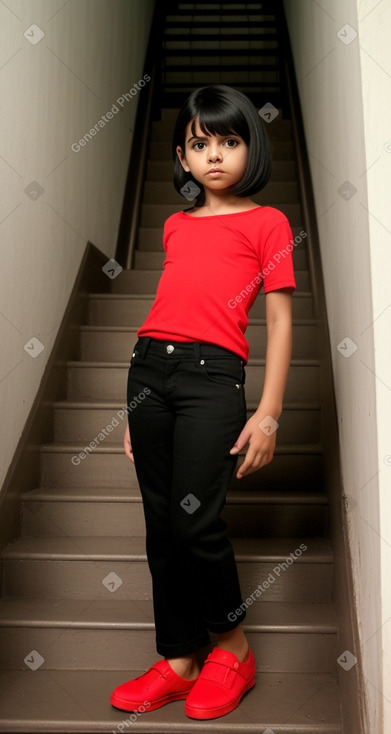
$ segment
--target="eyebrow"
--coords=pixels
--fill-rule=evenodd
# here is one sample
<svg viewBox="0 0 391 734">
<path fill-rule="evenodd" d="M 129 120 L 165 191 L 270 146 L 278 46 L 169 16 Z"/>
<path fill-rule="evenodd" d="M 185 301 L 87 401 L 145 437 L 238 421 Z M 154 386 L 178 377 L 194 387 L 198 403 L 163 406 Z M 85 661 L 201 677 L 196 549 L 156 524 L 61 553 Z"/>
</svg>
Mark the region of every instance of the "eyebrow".
<svg viewBox="0 0 391 734">
<path fill-rule="evenodd" d="M 209 137 L 213 137 L 211 136 L 206 137 L 200 136 L 191 136 L 187 141 L 187 143 L 189 143 L 193 140 L 207 141 Z M 218 136 L 224 138 L 240 137 L 240 135 L 236 133 L 228 133 L 230 134 Z"/>
<path fill-rule="evenodd" d="M 206 141 L 207 139 L 207 137 L 197 136 L 193 136 L 189 138 L 187 142 L 189 143 L 193 140 L 201 140 Z"/>
</svg>

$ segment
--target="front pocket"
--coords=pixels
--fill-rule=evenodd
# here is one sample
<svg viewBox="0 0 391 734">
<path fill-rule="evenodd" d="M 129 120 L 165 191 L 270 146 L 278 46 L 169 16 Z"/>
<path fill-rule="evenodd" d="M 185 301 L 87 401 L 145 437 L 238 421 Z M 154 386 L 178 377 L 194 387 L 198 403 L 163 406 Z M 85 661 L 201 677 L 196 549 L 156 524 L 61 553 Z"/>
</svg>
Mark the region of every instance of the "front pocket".
<svg viewBox="0 0 391 734">
<path fill-rule="evenodd" d="M 232 387 L 236 387 L 244 384 L 245 380 L 245 371 L 242 363 L 240 359 L 230 358 L 207 358 L 201 360 L 200 364 L 204 374 L 211 381 L 223 385 L 227 385 Z"/>
</svg>

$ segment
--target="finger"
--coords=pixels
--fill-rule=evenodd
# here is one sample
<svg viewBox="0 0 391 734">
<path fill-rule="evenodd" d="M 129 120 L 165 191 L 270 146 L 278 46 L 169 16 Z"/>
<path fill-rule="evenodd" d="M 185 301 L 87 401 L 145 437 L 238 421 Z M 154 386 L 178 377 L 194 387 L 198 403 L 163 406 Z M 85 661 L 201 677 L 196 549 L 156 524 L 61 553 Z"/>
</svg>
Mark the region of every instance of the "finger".
<svg viewBox="0 0 391 734">
<path fill-rule="evenodd" d="M 239 435 L 234 445 L 230 450 L 230 454 L 235 454 L 239 453 L 241 449 L 245 446 L 249 439 L 251 434 L 249 430 L 245 428 L 244 428 Z"/>
<path fill-rule="evenodd" d="M 246 454 L 243 462 L 239 468 L 237 474 L 237 478 L 240 478 L 246 474 L 257 460 L 257 451 L 250 446 Z"/>
</svg>

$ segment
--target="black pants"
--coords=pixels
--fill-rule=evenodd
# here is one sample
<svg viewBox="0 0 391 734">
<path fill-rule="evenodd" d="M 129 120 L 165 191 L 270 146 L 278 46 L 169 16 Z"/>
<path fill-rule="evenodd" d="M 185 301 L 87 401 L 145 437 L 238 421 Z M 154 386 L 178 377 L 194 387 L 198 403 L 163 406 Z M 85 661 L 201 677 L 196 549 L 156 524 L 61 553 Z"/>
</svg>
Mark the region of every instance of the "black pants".
<svg viewBox="0 0 391 734">
<path fill-rule="evenodd" d="M 128 405 L 136 406 L 129 413 L 129 425 L 136 470 L 143 501 L 146 526 L 146 545 L 148 562 L 152 577 L 157 652 L 165 657 L 176 657 L 194 652 L 210 642 L 208 631 L 220 633 L 234 629 L 244 618 L 246 613 L 236 614 L 242 602 L 236 565 L 231 544 L 226 536 L 226 524 L 220 517 L 237 458 L 229 453 L 246 421 L 246 408 L 244 392 L 245 371 L 241 357 L 218 346 L 199 343 L 169 342 L 143 337 L 136 344 L 130 364 L 127 389 Z M 230 621 L 229 615 L 236 612 L 235 621 Z"/>
</svg>

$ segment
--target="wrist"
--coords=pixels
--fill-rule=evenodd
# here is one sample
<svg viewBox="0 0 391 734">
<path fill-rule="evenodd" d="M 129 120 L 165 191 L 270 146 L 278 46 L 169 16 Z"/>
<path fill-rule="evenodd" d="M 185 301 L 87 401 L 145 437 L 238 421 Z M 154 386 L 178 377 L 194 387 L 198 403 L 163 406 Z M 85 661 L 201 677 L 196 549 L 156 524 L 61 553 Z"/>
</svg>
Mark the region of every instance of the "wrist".
<svg viewBox="0 0 391 734">
<path fill-rule="evenodd" d="M 255 412 L 256 416 L 261 420 L 267 416 L 271 416 L 277 422 L 282 412 L 282 406 L 278 404 L 266 404 L 261 401 Z"/>
</svg>

